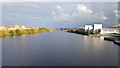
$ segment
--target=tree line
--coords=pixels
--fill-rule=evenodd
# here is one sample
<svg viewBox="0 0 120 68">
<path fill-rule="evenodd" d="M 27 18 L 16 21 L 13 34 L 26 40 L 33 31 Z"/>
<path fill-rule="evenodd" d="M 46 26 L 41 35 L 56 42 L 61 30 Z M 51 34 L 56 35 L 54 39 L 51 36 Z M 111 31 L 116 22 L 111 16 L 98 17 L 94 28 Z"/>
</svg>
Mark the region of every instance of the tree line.
<svg viewBox="0 0 120 68">
<path fill-rule="evenodd" d="M 0 37 L 10 36 L 19 35 L 30 34 L 34 34 L 38 33 L 47 32 L 51 30 L 49 29 L 44 28 L 41 28 L 37 29 L 27 29 L 19 30 L 21 29 L 11 30 L 0 30 Z"/>
</svg>

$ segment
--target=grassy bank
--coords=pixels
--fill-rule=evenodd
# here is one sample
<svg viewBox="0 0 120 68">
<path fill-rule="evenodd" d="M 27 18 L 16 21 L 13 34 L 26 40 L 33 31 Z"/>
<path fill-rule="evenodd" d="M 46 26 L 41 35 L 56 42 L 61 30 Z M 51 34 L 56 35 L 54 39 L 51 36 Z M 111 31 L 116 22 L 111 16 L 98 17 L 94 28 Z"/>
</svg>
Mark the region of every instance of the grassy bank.
<svg viewBox="0 0 120 68">
<path fill-rule="evenodd" d="M 44 32 L 48 32 L 52 30 L 44 28 L 40 28 L 38 29 L 27 29 L 19 30 L 21 29 L 11 30 L 0 30 L 0 38 L 8 36 L 12 36 L 25 35 L 35 34 Z"/>
<path fill-rule="evenodd" d="M 88 35 L 88 33 L 85 33 L 83 29 L 64 29 L 63 31 L 69 32 L 72 33 L 80 34 L 84 35 Z"/>
<path fill-rule="evenodd" d="M 89 33 L 85 33 L 83 29 L 64 29 L 63 31 L 69 32 L 72 33 L 80 34 L 90 36 L 94 37 L 107 36 L 116 36 L 116 37 L 120 36 L 120 34 L 116 33 L 108 34 L 95 34 Z"/>
</svg>

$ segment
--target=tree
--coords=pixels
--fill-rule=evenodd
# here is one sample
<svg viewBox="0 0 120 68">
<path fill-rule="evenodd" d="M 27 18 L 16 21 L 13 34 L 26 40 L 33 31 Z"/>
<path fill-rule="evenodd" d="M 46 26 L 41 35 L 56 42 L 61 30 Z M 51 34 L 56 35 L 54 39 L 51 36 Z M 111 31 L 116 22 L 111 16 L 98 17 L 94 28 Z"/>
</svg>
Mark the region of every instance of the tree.
<svg viewBox="0 0 120 68">
<path fill-rule="evenodd" d="M 21 35 L 21 33 L 20 29 L 16 29 L 16 31 L 15 32 L 19 35 Z"/>
<path fill-rule="evenodd" d="M 14 32 L 12 30 L 8 33 L 10 33 L 10 35 L 14 35 Z"/>
</svg>

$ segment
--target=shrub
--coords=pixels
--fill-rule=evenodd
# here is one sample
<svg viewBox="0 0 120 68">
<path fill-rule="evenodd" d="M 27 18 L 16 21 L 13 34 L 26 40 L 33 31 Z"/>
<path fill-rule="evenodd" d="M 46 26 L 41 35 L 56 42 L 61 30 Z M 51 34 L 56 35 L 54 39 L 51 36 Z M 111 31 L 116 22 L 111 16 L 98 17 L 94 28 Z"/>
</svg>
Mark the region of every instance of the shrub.
<svg viewBox="0 0 120 68">
<path fill-rule="evenodd" d="M 11 29 L 9 33 L 10 35 L 14 35 L 14 33 Z"/>
<path fill-rule="evenodd" d="M 21 33 L 20 29 L 16 29 L 16 31 L 15 31 L 17 35 L 21 35 Z"/>
</svg>

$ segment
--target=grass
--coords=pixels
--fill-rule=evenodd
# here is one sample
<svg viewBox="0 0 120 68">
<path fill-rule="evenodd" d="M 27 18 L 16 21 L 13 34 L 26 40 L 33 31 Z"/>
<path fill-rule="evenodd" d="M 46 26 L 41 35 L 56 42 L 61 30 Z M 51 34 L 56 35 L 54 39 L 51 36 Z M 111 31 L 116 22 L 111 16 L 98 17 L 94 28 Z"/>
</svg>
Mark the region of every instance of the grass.
<svg viewBox="0 0 120 68">
<path fill-rule="evenodd" d="M 41 28 L 37 29 L 28 29 L 18 30 L 20 29 L 12 30 L 0 30 L 0 38 L 6 37 L 7 36 L 11 36 L 24 35 L 35 34 L 44 32 L 48 32 L 52 30 L 51 29 Z"/>
</svg>

